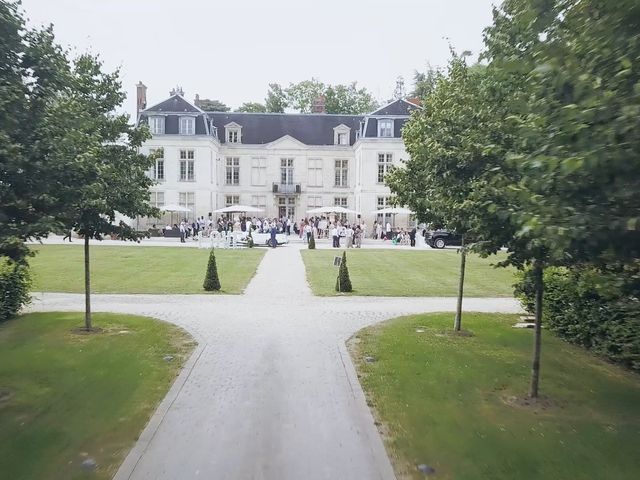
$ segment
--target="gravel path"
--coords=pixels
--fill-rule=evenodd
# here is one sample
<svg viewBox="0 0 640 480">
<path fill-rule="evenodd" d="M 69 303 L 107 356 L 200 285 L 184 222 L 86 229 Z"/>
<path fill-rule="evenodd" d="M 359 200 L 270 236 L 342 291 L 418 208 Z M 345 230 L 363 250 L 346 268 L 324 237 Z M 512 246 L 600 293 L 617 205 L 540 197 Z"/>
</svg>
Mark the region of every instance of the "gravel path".
<svg viewBox="0 0 640 480">
<path fill-rule="evenodd" d="M 455 298 L 313 297 L 307 283 L 298 245 L 269 250 L 244 295 L 93 295 L 93 310 L 147 315 L 181 325 L 198 340 L 199 345 L 116 475 L 117 480 L 240 479 L 264 480 L 311 479 L 393 479 L 394 475 L 345 346 L 345 340 L 361 328 L 396 316 L 414 313 L 455 310 Z M 38 294 L 30 310 L 83 310 L 83 296 L 75 294 Z M 465 299 L 465 311 L 517 313 L 521 310 L 513 299 Z"/>
</svg>

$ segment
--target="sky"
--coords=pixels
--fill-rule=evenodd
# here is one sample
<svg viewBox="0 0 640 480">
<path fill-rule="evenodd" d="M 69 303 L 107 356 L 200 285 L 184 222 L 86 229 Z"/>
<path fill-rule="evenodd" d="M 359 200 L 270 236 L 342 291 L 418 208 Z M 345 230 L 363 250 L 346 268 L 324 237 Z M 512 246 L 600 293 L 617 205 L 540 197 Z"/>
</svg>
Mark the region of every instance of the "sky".
<svg viewBox="0 0 640 480">
<path fill-rule="evenodd" d="M 470 50 L 475 58 L 482 48 L 482 30 L 491 23 L 492 7 L 498 0 L 228 0 L 22 0 L 23 9 L 31 26 L 53 24 L 58 43 L 78 54 L 89 52 L 99 54 L 107 71 L 120 68 L 123 86 L 128 96 L 123 109 L 135 116 L 135 85 L 141 80 L 147 87 L 147 106 L 163 101 L 173 87 L 182 86 L 186 99 L 192 101 L 196 93 L 202 98 L 218 99 L 235 109 L 246 101 L 263 102 L 269 83 L 277 82 L 284 86 L 314 77 L 324 82 L 333 84 L 357 82 L 367 88 L 380 102 L 391 98 L 398 76 L 404 76 L 407 92 L 411 89 L 414 70 L 425 70 L 427 64 L 440 68 L 448 63 L 450 45 L 460 52 Z"/>
</svg>

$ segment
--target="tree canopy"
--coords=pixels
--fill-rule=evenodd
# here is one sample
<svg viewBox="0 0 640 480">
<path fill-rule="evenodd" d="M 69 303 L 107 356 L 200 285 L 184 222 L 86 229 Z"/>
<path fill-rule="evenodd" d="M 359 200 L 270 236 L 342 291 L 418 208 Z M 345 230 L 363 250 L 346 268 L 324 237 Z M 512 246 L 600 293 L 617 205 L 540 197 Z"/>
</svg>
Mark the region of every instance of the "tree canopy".
<svg viewBox="0 0 640 480">
<path fill-rule="evenodd" d="M 199 99 L 195 101 L 195 105 L 205 111 L 220 112 L 225 112 L 230 111 L 230 107 L 218 100 L 204 99 Z"/>
</svg>

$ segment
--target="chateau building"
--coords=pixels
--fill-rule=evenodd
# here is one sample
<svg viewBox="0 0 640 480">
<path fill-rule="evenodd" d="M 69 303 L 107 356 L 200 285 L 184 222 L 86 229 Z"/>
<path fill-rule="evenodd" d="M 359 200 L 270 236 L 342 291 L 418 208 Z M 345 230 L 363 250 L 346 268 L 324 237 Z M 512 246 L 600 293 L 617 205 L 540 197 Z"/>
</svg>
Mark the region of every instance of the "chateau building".
<svg viewBox="0 0 640 480">
<path fill-rule="evenodd" d="M 325 114 L 322 99 L 318 99 L 311 114 L 206 112 L 186 100 L 181 91 L 173 91 L 168 99 L 146 109 L 146 87 L 141 83 L 137 85 L 138 122 L 148 124 L 153 137 L 143 145 L 143 153 L 159 152 L 159 156 L 150 174 L 158 183 L 151 189 L 151 201 L 156 207 L 175 203 L 191 210 L 190 219 L 208 215 L 217 209 L 234 204 L 250 205 L 264 210 L 264 215 L 270 217 L 287 216 L 295 222 L 307 216 L 306 211 L 317 207 L 340 205 L 356 211 L 371 225 L 377 216 L 373 211 L 389 206 L 390 190 L 384 183 L 385 174 L 407 156 L 401 136 L 401 129 L 412 111 L 421 107 L 406 100 L 397 100 L 369 114 L 363 115 Z M 407 218 L 399 216 L 397 224 L 406 224 Z"/>
</svg>

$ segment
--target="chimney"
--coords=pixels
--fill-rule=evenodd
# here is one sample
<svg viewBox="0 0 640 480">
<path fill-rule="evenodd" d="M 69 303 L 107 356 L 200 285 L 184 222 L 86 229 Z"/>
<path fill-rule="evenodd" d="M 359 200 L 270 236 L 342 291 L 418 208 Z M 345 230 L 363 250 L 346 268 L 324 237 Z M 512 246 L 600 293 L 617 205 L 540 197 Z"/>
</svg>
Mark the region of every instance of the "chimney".
<svg viewBox="0 0 640 480">
<path fill-rule="evenodd" d="M 171 96 L 178 95 L 182 97 L 184 97 L 184 92 L 181 86 L 178 85 L 178 86 L 170 91 L 169 95 Z"/>
<path fill-rule="evenodd" d="M 200 99 L 199 94 L 196 93 L 194 101 L 194 105 L 197 107 L 199 107 L 199 105 Z"/>
<path fill-rule="evenodd" d="M 137 119 L 140 112 L 146 108 L 147 104 L 146 94 L 147 88 L 140 80 L 136 87 L 137 94 L 136 117 Z"/>
<path fill-rule="evenodd" d="M 314 101 L 311 110 L 312 113 L 326 113 L 325 102 L 325 97 L 323 96 L 319 96 L 314 99 Z"/>
</svg>

